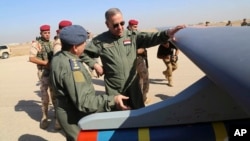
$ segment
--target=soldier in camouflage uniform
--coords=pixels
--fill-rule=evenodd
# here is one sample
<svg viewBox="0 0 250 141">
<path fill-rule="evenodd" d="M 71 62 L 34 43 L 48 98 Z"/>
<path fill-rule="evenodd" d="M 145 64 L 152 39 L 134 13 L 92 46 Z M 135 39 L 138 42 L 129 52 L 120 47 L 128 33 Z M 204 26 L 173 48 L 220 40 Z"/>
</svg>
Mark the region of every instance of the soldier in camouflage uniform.
<svg viewBox="0 0 250 141">
<path fill-rule="evenodd" d="M 40 31 L 41 37 L 35 42 L 33 42 L 30 51 L 29 61 L 33 63 L 37 64 L 38 72 L 41 83 L 40 90 L 41 90 L 42 110 L 42 117 L 40 123 L 40 127 L 45 130 L 48 126 L 48 114 L 49 102 L 50 98 L 49 96 L 48 89 L 50 90 L 50 94 L 52 102 L 52 103 L 55 107 L 55 98 L 52 91 L 49 79 L 50 71 L 50 59 L 51 61 L 53 55 L 52 44 L 49 40 L 50 38 L 50 26 L 48 25 L 43 25 L 40 27 Z M 55 125 L 55 129 L 59 129 L 60 127 L 56 119 Z"/>
<path fill-rule="evenodd" d="M 175 71 L 177 69 L 178 65 L 177 65 L 179 50 L 172 42 L 173 41 L 166 41 L 159 45 L 157 54 L 157 58 L 162 59 L 164 63 L 166 66 L 166 70 L 163 71 L 163 74 L 168 81 L 168 86 L 173 87 L 173 81 L 172 79 L 173 75 L 173 71 Z"/>
<path fill-rule="evenodd" d="M 59 38 L 59 32 L 60 34 L 61 29 L 65 27 L 73 25 L 72 24 L 72 22 L 68 20 L 63 20 L 59 22 L 58 26 L 58 30 L 56 30 L 57 34 L 56 36 L 58 37 L 54 42 L 53 45 L 53 54 L 55 54 L 60 51 L 61 51 L 61 42 Z"/>
<path fill-rule="evenodd" d="M 143 96 L 143 100 L 145 104 L 149 103 L 149 99 L 147 98 L 147 94 L 149 90 L 149 78 L 148 67 L 147 50 L 144 48 L 138 48 L 137 51 L 137 72 L 139 75 L 139 81 Z M 138 21 L 133 19 L 129 20 L 129 21 L 127 29 L 129 30 L 136 31 L 138 30 Z"/>
</svg>

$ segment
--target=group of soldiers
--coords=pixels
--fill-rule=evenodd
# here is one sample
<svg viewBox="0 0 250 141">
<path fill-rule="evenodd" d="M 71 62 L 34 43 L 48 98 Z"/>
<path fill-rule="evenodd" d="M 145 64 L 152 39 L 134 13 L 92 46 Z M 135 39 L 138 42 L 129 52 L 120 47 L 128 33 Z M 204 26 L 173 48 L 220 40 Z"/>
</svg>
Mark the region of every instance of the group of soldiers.
<svg viewBox="0 0 250 141">
<path fill-rule="evenodd" d="M 42 117 L 40 123 L 40 127 L 45 130 L 48 126 L 48 117 L 49 101 L 51 98 L 53 106 L 62 111 L 55 110 L 55 123 L 54 128 L 58 130 L 62 128 L 66 133 L 68 138 L 74 138 L 79 129 L 76 125 L 80 114 L 87 115 L 93 112 L 97 112 L 103 108 L 104 111 L 117 110 L 136 109 L 144 107 L 149 101 L 147 95 L 149 88 L 149 80 L 148 67 L 147 52 L 146 48 L 165 43 L 168 39 L 172 39 L 175 33 L 186 26 L 181 25 L 169 30 L 152 33 L 146 33 L 137 31 L 138 20 L 130 20 L 128 23 L 127 31 L 123 31 L 124 22 L 121 11 L 116 8 L 110 8 L 105 14 L 106 21 L 109 31 L 103 33 L 95 38 L 85 47 L 87 36 L 85 39 L 85 29 L 77 25 L 72 25 L 71 21 L 65 20 L 61 21 L 58 26 L 57 35 L 54 42 L 50 41 L 50 25 L 41 25 L 40 32 L 41 37 L 36 40 L 38 41 L 33 42 L 30 51 L 29 61 L 36 64 L 38 69 L 38 75 L 40 82 L 41 97 L 42 103 Z M 79 65 L 79 60 L 87 64 L 92 69 L 96 71 L 99 76 L 105 74 L 104 78 L 105 84 L 105 90 L 108 97 L 95 97 L 93 87 L 85 85 L 93 85 L 85 74 L 86 70 L 82 68 L 82 64 Z M 174 69 L 170 68 L 166 61 L 172 55 L 168 53 L 162 58 L 167 67 L 165 75 L 169 82 L 169 86 L 173 86 L 170 78 Z M 69 80 L 62 79 L 61 74 L 62 71 L 67 71 L 70 75 L 67 77 Z M 118 43 L 115 47 L 113 43 L 107 42 L 115 36 Z M 100 57 L 102 61 L 103 67 L 94 60 L 95 57 Z M 73 118 L 73 124 L 66 123 L 65 118 Z M 71 112 L 76 112 L 74 115 L 63 112 L 64 110 Z M 71 71 L 60 69 L 64 67 L 68 68 L 70 65 Z M 86 95 L 90 95 L 83 101 L 78 101 Z M 174 62 L 170 59 L 170 64 L 176 63 L 177 54 Z M 84 105 L 84 107 L 76 107 L 74 104 Z M 62 109 L 70 105 L 71 109 Z M 82 103 L 87 100 L 91 102 Z M 123 64 L 119 64 L 116 62 L 122 62 Z M 68 91 L 71 87 L 73 91 Z M 70 61 L 62 61 L 68 59 Z M 102 104 L 107 102 L 110 104 Z M 47 91 L 50 90 L 50 95 Z M 60 33 L 61 30 L 65 32 Z M 53 87 L 50 86 L 52 82 Z M 118 17 L 117 19 L 113 17 Z"/>
<path fill-rule="evenodd" d="M 33 42 L 31 47 L 29 60 L 37 65 L 38 70 L 37 74 L 41 84 L 40 88 L 42 97 L 42 117 L 40 125 L 42 129 L 48 128 L 48 118 L 49 96 L 48 89 L 51 96 L 52 103 L 55 107 L 55 97 L 52 90 L 51 86 L 49 83 L 49 68 L 50 62 L 54 54 L 61 50 L 61 43 L 59 37 L 60 30 L 64 27 L 72 25 L 72 21 L 64 20 L 59 23 L 58 30 L 56 30 L 57 35 L 54 38 L 54 42 L 50 41 L 50 25 L 42 25 L 40 28 L 40 37 L 36 37 L 36 42 Z M 139 75 L 140 79 L 140 84 L 145 104 L 149 103 L 150 100 L 146 97 L 149 90 L 149 79 L 148 66 L 147 49 L 138 47 L 140 48 L 137 51 L 137 71 Z M 177 61 L 171 61 L 173 63 L 166 63 L 164 58 L 168 58 L 174 53 L 169 51 L 169 53 L 165 51 L 165 56 L 158 57 L 159 59 L 163 59 L 164 63 L 166 64 L 167 68 L 163 73 L 169 83 L 168 84 L 169 86 L 173 86 L 172 81 L 172 71 L 177 70 Z M 133 31 L 138 31 L 138 21 L 134 19 L 130 19 L 128 23 L 127 29 Z M 55 125 L 55 129 L 61 129 L 56 119 Z M 176 49 L 176 57 L 178 54 L 178 48 L 173 48 Z M 162 43 L 159 47 L 164 45 L 166 43 Z M 164 53 L 162 50 L 159 52 Z M 89 34 L 91 32 L 86 32 Z"/>
</svg>

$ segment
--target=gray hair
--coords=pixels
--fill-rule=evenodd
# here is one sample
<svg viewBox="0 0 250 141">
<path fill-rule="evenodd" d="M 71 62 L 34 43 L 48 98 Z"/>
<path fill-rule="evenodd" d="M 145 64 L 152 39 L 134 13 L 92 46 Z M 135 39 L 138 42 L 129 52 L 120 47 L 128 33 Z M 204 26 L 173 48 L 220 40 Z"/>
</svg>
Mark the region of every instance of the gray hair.
<svg viewBox="0 0 250 141">
<path fill-rule="evenodd" d="M 108 9 L 105 13 L 105 17 L 106 21 L 109 20 L 110 16 L 111 18 L 112 16 L 118 14 L 116 13 L 121 13 L 121 14 L 123 13 L 119 10 L 121 9 L 115 8 L 112 8 Z"/>
</svg>

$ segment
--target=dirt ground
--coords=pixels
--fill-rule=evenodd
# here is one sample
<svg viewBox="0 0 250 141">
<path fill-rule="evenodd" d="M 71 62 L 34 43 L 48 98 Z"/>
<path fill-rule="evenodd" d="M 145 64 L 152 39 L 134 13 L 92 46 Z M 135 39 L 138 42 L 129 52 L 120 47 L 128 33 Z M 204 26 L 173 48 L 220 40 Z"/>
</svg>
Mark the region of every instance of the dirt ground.
<svg viewBox="0 0 250 141">
<path fill-rule="evenodd" d="M 30 46 L 31 48 L 31 43 L 22 43 L 24 44 L 12 45 L 9 46 L 11 50 L 11 57 L 18 56 L 28 55 L 29 54 Z"/>
</svg>

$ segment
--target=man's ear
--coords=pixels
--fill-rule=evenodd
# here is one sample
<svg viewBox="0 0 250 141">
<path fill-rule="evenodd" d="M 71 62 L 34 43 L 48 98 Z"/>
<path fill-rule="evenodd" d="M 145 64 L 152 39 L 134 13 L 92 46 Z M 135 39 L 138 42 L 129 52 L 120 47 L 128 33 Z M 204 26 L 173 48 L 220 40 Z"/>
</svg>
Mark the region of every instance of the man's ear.
<svg viewBox="0 0 250 141">
<path fill-rule="evenodd" d="M 73 45 L 72 49 L 72 53 L 74 53 L 74 55 L 77 51 L 78 50 L 76 45 Z"/>
<path fill-rule="evenodd" d="M 108 28 L 109 28 L 107 20 L 105 23 L 107 27 Z"/>
</svg>

